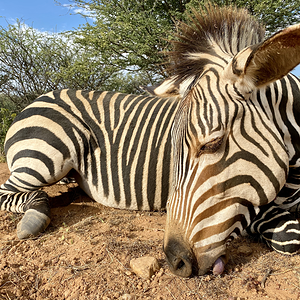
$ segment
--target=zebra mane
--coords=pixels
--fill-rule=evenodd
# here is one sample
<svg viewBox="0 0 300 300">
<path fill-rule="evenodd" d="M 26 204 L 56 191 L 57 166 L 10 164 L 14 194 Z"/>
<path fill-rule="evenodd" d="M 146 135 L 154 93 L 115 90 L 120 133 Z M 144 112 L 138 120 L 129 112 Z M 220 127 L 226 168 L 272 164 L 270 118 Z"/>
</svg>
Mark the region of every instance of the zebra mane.
<svg viewBox="0 0 300 300">
<path fill-rule="evenodd" d="M 264 39 L 265 30 L 264 26 L 254 19 L 246 9 L 240 9 L 233 6 L 219 7 L 211 3 L 207 3 L 204 8 L 200 8 L 199 11 L 193 10 L 189 17 L 189 23 L 178 22 L 174 40 L 169 41 L 173 45 L 173 50 L 166 53 L 168 60 L 168 70 L 178 84 L 179 83 L 189 78 L 195 78 L 203 72 L 205 66 L 208 62 L 207 55 L 220 56 L 227 60 L 232 57 L 244 48 L 254 44 L 260 43 Z"/>
</svg>

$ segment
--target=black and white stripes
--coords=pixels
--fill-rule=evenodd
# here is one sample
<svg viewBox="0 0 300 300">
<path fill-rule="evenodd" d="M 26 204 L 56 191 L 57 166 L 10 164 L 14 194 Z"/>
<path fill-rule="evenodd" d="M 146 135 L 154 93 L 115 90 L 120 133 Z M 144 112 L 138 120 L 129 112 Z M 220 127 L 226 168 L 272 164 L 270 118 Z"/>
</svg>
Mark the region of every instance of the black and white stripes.
<svg viewBox="0 0 300 300">
<path fill-rule="evenodd" d="M 3 185 L 7 189 L 17 189 L 21 191 L 34 190 L 44 185 L 51 184 L 59 180 L 72 170 L 76 172 L 75 176 L 86 192 L 97 201 L 114 207 L 136 209 L 157 209 L 165 207 L 171 183 L 170 174 L 172 166 L 171 157 L 170 129 L 178 102 L 173 99 L 162 99 L 151 97 L 128 95 L 109 92 L 92 92 L 65 90 L 58 92 L 53 92 L 40 97 L 17 117 L 8 134 L 5 147 L 8 163 L 12 172 L 12 177 Z"/>
</svg>

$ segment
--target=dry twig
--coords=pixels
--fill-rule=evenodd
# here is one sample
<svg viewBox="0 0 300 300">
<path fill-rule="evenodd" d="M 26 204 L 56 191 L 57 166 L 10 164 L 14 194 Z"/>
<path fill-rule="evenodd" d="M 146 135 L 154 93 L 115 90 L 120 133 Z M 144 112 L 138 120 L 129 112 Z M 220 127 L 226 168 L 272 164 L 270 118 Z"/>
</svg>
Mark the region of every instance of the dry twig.
<svg viewBox="0 0 300 300">
<path fill-rule="evenodd" d="M 273 269 L 268 269 L 265 274 L 261 282 L 261 287 L 264 288 L 265 288 L 265 283 L 267 279 L 267 277 L 271 274 L 272 270 Z"/>
</svg>

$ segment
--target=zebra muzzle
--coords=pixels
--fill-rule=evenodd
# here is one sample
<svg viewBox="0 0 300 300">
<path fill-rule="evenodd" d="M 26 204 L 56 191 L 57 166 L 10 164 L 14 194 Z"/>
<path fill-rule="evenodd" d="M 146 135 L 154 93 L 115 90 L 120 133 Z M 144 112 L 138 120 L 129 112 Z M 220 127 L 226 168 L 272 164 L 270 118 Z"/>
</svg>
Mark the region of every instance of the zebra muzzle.
<svg viewBox="0 0 300 300">
<path fill-rule="evenodd" d="M 194 248 L 193 251 L 197 260 L 198 270 L 198 275 L 203 275 L 211 271 L 215 275 L 219 275 L 223 273 L 225 269 L 225 266 L 228 260 L 227 257 L 226 246 L 221 244 L 219 247 L 213 248 L 212 249 L 210 245 L 207 249 L 201 248 Z"/>
<path fill-rule="evenodd" d="M 182 243 L 179 242 L 174 239 L 170 239 L 164 246 L 164 251 L 166 255 L 166 259 L 170 268 L 171 272 L 178 276 L 185 277 L 189 277 L 192 273 L 194 259 L 189 247 L 188 247 Z"/>
</svg>

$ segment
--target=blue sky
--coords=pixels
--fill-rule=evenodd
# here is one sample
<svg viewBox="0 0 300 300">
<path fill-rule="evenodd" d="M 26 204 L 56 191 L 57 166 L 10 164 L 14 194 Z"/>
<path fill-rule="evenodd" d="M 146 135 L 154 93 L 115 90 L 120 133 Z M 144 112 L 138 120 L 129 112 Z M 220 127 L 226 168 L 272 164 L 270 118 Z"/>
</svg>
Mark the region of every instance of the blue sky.
<svg viewBox="0 0 300 300">
<path fill-rule="evenodd" d="M 7 23 L 14 24 L 17 18 L 21 20 L 28 25 L 33 27 L 41 31 L 58 32 L 69 30 L 71 30 L 78 27 L 78 25 L 86 23 L 84 18 L 75 14 L 76 10 L 72 9 L 70 10 L 69 6 L 71 3 L 67 0 L 58 1 L 64 6 L 61 6 L 53 0 L 2 0 L 0 6 L 0 25 L 6 28 Z"/>
<path fill-rule="evenodd" d="M 0 6 L 0 26 L 6 27 L 7 23 L 14 24 L 18 18 L 28 25 L 33 27 L 41 31 L 58 32 L 75 29 L 81 24 L 86 23 L 85 19 L 76 13 L 77 12 L 76 8 L 70 9 L 69 5 L 72 3 L 67 0 L 62 0 L 58 1 L 63 5 L 59 5 L 53 0 L 2 0 Z M 298 66 L 292 73 L 300 77 L 300 66 Z"/>
</svg>

